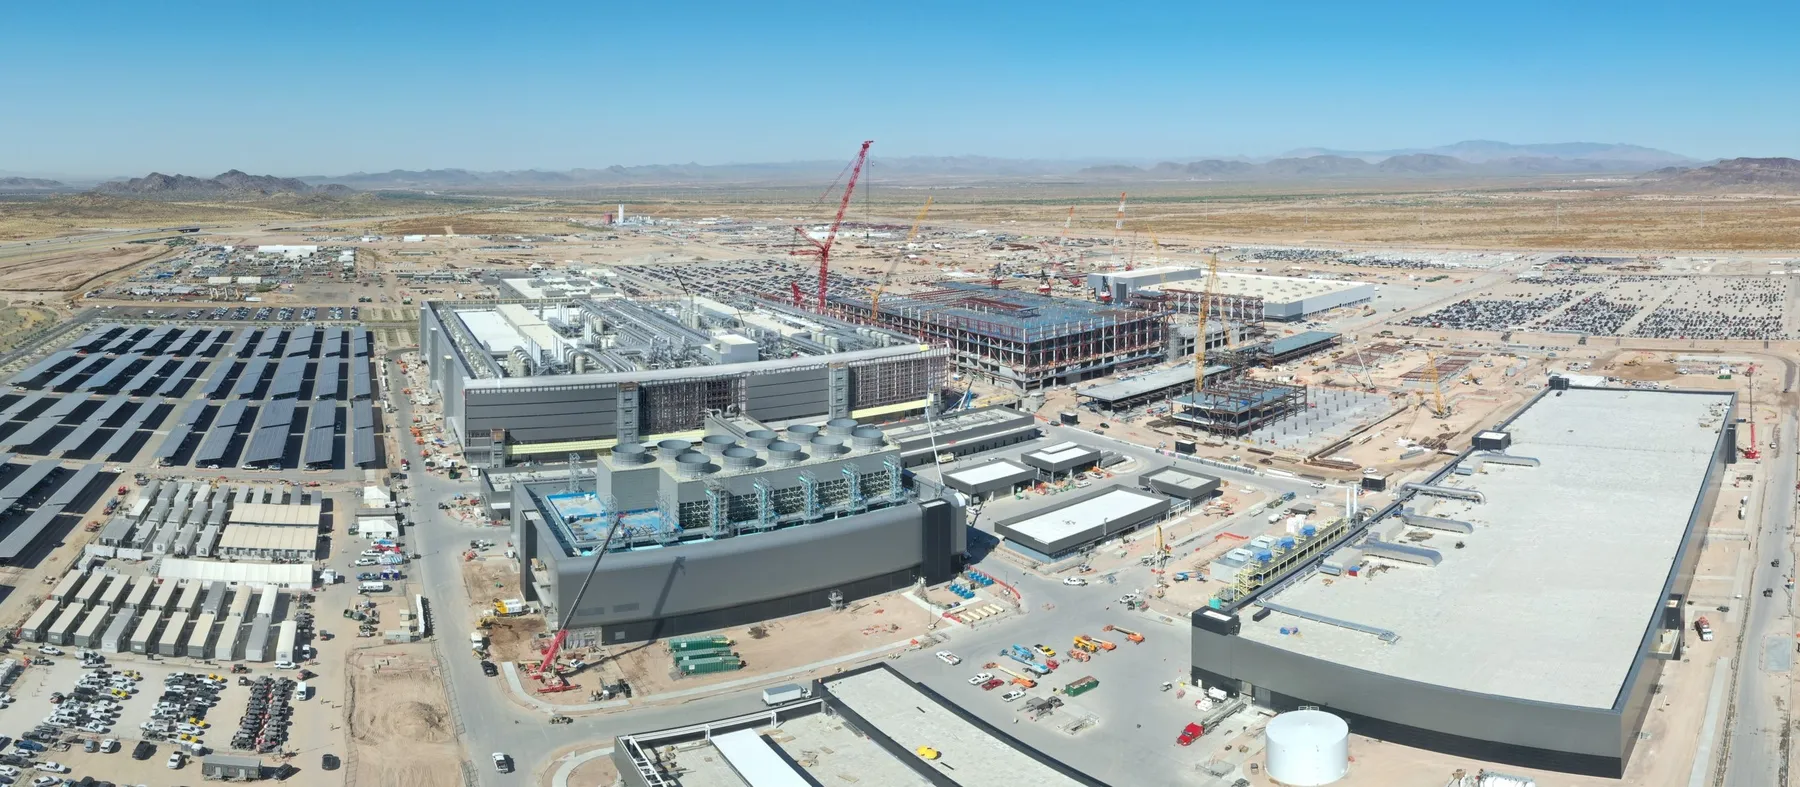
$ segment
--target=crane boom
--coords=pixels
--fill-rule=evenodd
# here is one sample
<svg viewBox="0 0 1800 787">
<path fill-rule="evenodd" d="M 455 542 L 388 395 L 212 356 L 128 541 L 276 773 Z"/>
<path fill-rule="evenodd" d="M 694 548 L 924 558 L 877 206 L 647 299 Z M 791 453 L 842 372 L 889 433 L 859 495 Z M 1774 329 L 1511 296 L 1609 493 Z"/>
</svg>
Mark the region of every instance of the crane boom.
<svg viewBox="0 0 1800 787">
<path fill-rule="evenodd" d="M 1201 303 L 1197 309 L 1198 315 L 1196 338 L 1194 389 L 1193 400 L 1197 409 L 1201 403 L 1207 355 L 1206 336 L 1210 310 L 1217 282 L 1217 256 L 1213 253 L 1208 260 L 1208 273 Z M 1226 335 L 1229 339 L 1229 328 Z"/>
<path fill-rule="evenodd" d="M 918 213 L 906 239 L 901 252 L 895 256 L 886 269 L 871 296 L 871 307 L 870 316 L 872 322 L 879 323 L 879 301 L 891 277 L 896 270 L 900 262 L 905 256 L 904 245 L 910 245 L 917 237 L 922 221 L 932 206 L 933 197 L 928 196 L 927 201 Z"/>
<path fill-rule="evenodd" d="M 1434 395 L 1435 407 L 1434 415 L 1439 418 L 1448 417 L 1449 412 L 1445 405 L 1441 389 L 1440 378 L 1434 354 L 1427 347 L 1426 351 L 1427 359 L 1427 374 Z"/>
<path fill-rule="evenodd" d="M 610 521 L 604 538 L 594 556 L 594 561 L 578 589 L 568 609 L 560 612 L 561 623 L 552 641 L 546 650 L 546 654 L 538 669 L 538 675 L 555 675 L 553 668 L 554 661 L 568 634 L 568 621 L 573 618 L 596 573 L 599 566 L 606 553 L 622 519 L 617 511 L 609 511 Z"/>
<path fill-rule="evenodd" d="M 796 226 L 795 231 L 799 236 L 812 244 L 815 248 L 796 250 L 793 254 L 815 255 L 819 257 L 820 263 L 817 291 L 817 307 L 822 313 L 826 307 L 830 254 L 853 194 L 858 179 L 867 159 L 868 150 L 874 140 L 866 140 L 862 144 L 853 164 L 833 222 L 823 241 L 812 238 L 804 227 Z"/>
</svg>

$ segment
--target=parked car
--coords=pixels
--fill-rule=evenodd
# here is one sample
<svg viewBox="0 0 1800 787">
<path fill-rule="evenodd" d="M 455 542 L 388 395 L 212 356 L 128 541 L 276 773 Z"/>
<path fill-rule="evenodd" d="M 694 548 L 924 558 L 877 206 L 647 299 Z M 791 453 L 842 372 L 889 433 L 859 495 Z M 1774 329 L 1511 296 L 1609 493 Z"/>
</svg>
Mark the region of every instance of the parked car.
<svg viewBox="0 0 1800 787">
<path fill-rule="evenodd" d="M 980 685 L 994 678 L 991 673 L 981 672 L 971 677 L 968 681 L 969 684 L 974 685 Z"/>
<path fill-rule="evenodd" d="M 981 684 L 979 687 L 985 691 L 990 691 L 1003 685 L 1004 685 L 1004 682 L 996 678 L 992 678 Z"/>
<path fill-rule="evenodd" d="M 1015 688 L 1005 693 L 1001 696 L 1001 700 L 1008 702 L 1014 701 L 1024 696 L 1026 692 L 1023 689 Z"/>
<path fill-rule="evenodd" d="M 1067 577 L 1063 579 L 1062 584 L 1069 586 L 1084 586 L 1088 584 L 1086 579 L 1079 577 Z"/>
<path fill-rule="evenodd" d="M 510 756 L 501 752 L 496 752 L 492 754 L 492 760 L 497 771 L 501 773 L 511 773 L 513 770 L 513 765 Z"/>
<path fill-rule="evenodd" d="M 936 652 L 936 657 L 941 661 L 949 665 L 955 666 L 961 663 L 961 659 L 951 652 L 946 650 Z"/>
</svg>

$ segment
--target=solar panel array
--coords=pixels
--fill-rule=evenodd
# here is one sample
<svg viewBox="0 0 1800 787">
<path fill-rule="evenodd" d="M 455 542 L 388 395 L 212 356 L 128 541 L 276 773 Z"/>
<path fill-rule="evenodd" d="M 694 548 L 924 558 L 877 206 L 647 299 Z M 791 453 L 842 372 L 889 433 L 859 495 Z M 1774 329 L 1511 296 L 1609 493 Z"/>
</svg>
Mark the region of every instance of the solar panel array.
<svg viewBox="0 0 1800 787">
<path fill-rule="evenodd" d="M 271 401 L 261 408 L 261 419 L 240 462 L 243 466 L 274 462 L 283 456 L 295 409 L 295 399 L 280 399 Z"/>
<path fill-rule="evenodd" d="M 352 456 L 352 463 L 359 466 L 368 466 L 377 461 L 373 411 L 369 401 L 354 401 L 351 406 Z"/>
<path fill-rule="evenodd" d="M 273 381 L 268 392 L 268 397 L 275 398 L 297 396 L 301 390 L 308 361 L 304 356 L 291 356 L 283 357 L 277 365 Z"/>
<path fill-rule="evenodd" d="M 42 536 L 43 532 L 73 502 L 89 487 L 100 472 L 101 465 L 89 463 L 84 465 L 61 483 L 50 496 L 31 515 L 0 539 L 0 562 L 12 563 Z"/>
<path fill-rule="evenodd" d="M 334 440 L 337 428 L 338 410 L 336 404 L 331 401 L 314 401 L 310 407 L 309 430 L 305 444 L 302 462 L 308 466 L 318 466 L 331 464 L 334 459 Z"/>
<path fill-rule="evenodd" d="M 251 396 L 264 377 L 270 364 L 270 358 L 258 356 L 249 360 L 237 379 L 232 395 L 236 397 L 242 398 Z"/>
<path fill-rule="evenodd" d="M 350 398 L 353 400 L 368 399 L 372 397 L 372 388 L 369 363 L 367 357 L 354 357 L 349 363 L 351 374 Z"/>
<path fill-rule="evenodd" d="M 231 400 L 221 407 L 210 430 L 193 458 L 194 463 L 200 465 L 217 464 L 221 463 L 232 439 L 245 414 L 247 403 L 243 400 Z"/>
</svg>

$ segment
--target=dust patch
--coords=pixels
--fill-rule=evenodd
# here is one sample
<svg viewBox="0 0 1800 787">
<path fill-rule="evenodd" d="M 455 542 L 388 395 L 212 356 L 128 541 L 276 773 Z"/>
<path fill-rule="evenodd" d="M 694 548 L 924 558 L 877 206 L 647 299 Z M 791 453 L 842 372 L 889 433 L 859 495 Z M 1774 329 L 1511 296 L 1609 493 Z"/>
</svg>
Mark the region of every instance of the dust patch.
<svg viewBox="0 0 1800 787">
<path fill-rule="evenodd" d="M 384 648 L 354 653 L 348 661 L 349 679 L 348 715 L 350 720 L 349 743 L 355 753 L 356 782 L 387 787 L 431 787 L 462 782 L 462 757 L 448 703 L 442 688 L 443 676 L 428 651 L 418 647 Z"/>
</svg>

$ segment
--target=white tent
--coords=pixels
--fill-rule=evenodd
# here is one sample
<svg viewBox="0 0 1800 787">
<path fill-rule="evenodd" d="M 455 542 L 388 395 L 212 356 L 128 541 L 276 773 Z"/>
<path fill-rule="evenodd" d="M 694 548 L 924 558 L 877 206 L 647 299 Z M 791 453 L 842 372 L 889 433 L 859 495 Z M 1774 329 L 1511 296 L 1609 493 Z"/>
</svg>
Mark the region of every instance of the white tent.
<svg viewBox="0 0 1800 787">
<path fill-rule="evenodd" d="M 363 508 L 386 508 L 392 504 L 392 499 L 386 490 L 378 486 L 364 486 L 363 495 Z"/>
<path fill-rule="evenodd" d="M 357 519 L 357 534 L 362 537 L 369 538 L 398 538 L 398 527 L 392 519 L 384 518 L 362 517 Z"/>
</svg>

